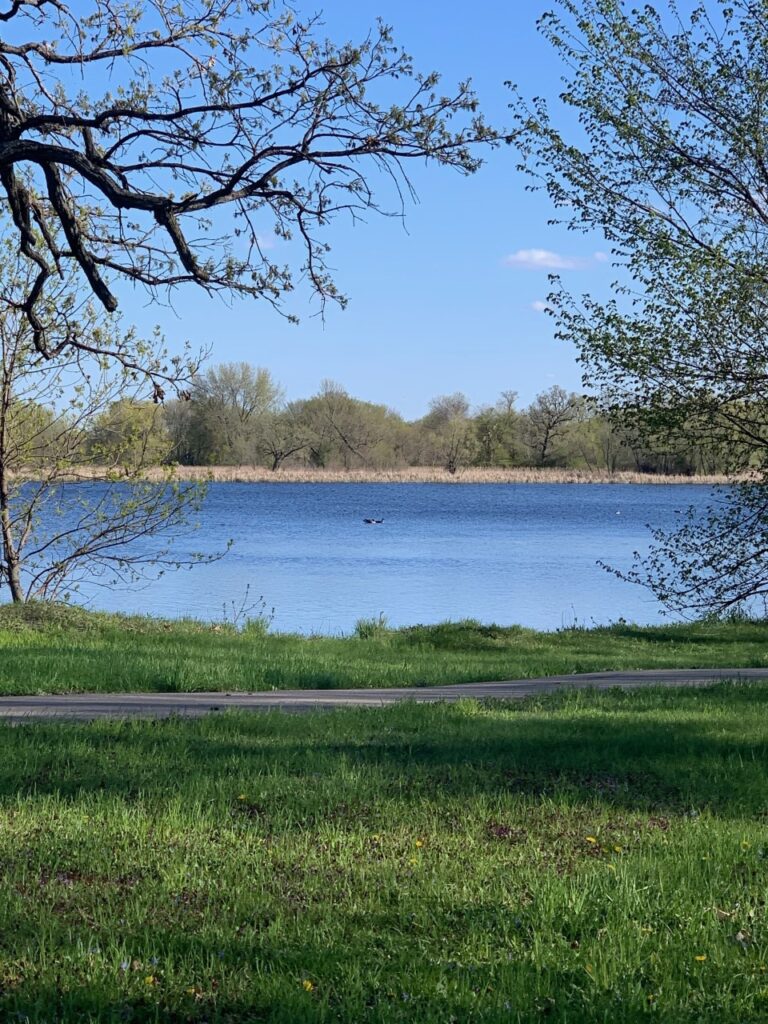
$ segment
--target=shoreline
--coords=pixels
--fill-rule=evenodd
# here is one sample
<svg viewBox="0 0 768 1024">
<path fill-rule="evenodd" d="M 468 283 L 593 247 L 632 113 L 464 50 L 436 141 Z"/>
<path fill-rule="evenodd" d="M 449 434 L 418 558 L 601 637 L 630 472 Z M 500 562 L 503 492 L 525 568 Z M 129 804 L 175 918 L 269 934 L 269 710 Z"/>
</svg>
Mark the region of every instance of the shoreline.
<svg viewBox="0 0 768 1024">
<path fill-rule="evenodd" d="M 685 475 L 681 474 L 655 474 L 626 471 L 611 472 L 602 470 L 519 467 L 506 469 L 496 468 L 468 467 L 451 474 L 440 467 L 412 467 L 376 470 L 370 469 L 345 470 L 290 467 L 273 471 L 266 467 L 245 465 L 233 466 L 188 466 L 174 465 L 148 467 L 140 473 L 138 479 L 156 483 L 171 480 L 178 482 L 300 484 L 435 484 L 453 485 L 472 484 L 514 485 L 547 484 L 674 485 L 690 485 L 715 486 L 748 480 L 748 475 L 730 477 L 724 474 Z M 72 466 L 56 478 L 56 483 L 135 480 L 134 473 L 120 466 Z M 38 481 L 40 477 L 22 470 L 11 473 L 11 480 Z"/>
<path fill-rule="evenodd" d="M 621 621 L 609 626 L 540 631 L 513 625 L 503 626 L 466 620 L 390 628 L 381 619 L 360 619 L 353 632 L 340 636 L 271 632 L 269 621 L 255 617 L 239 624 L 90 611 L 76 605 L 0 605 L 0 697 L 59 696 L 64 703 L 74 694 L 156 693 L 161 699 L 169 694 L 223 694 L 286 691 L 362 691 L 416 689 L 420 691 L 482 681 L 487 684 L 559 677 L 575 681 L 579 676 L 609 672 L 720 671 L 728 675 L 754 669 L 767 673 L 763 621 L 672 623 L 644 627 Z"/>
<path fill-rule="evenodd" d="M 173 479 L 184 482 L 205 481 L 217 483 L 328 484 L 417 484 L 421 483 L 455 485 L 468 484 L 606 484 L 661 485 L 678 484 L 711 486 L 733 482 L 726 475 L 717 474 L 696 476 L 649 474 L 625 471 L 613 473 L 598 470 L 515 468 L 510 469 L 474 468 L 461 469 L 452 475 L 440 467 L 414 467 L 386 470 L 332 470 L 289 467 L 273 471 L 265 467 L 241 466 L 179 466 L 174 467 Z M 157 466 L 142 474 L 143 479 L 160 483 L 168 470 Z M 77 479 L 98 478 L 101 474 L 94 467 L 84 467 Z"/>
</svg>

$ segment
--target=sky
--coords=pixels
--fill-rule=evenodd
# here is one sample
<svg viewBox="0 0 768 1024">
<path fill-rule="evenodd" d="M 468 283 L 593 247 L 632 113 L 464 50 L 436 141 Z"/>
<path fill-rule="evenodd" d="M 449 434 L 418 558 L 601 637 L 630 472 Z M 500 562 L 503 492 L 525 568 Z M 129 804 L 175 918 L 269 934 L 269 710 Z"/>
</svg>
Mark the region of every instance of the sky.
<svg viewBox="0 0 768 1024">
<path fill-rule="evenodd" d="M 194 349 L 210 348 L 210 362 L 245 361 L 268 368 L 291 400 L 316 393 L 323 379 L 335 380 L 357 398 L 388 405 L 410 420 L 424 415 L 432 397 L 461 390 L 475 407 L 493 403 L 502 390 L 516 390 L 521 408 L 553 384 L 581 391 L 580 373 L 572 346 L 554 338 L 554 323 L 542 309 L 549 289 L 548 273 L 559 272 L 568 288 L 579 294 L 604 290 L 614 275 L 602 241 L 547 224 L 554 212 L 546 196 L 526 191 L 527 178 L 517 170 L 515 149 L 506 147 L 488 155 L 486 165 L 471 178 L 436 166 L 417 168 L 413 175 L 419 202 L 407 208 L 405 222 L 371 215 L 364 225 L 338 220 L 328 231 L 335 281 L 350 300 L 346 311 L 328 306 L 323 323 L 306 297 L 291 307 L 302 319 L 298 326 L 289 325 L 265 303 L 238 300 L 231 304 L 188 289 L 176 295 L 174 310 L 146 306 L 144 296 L 134 292 L 123 309 L 143 330 L 159 323 L 173 348 L 188 340 Z M 535 27 L 536 19 L 552 5 L 543 0 L 477 0 L 470 6 L 435 0 L 329 0 L 323 11 L 328 36 L 336 40 L 362 37 L 379 15 L 393 27 L 396 41 L 411 53 L 419 70 L 439 70 L 445 86 L 471 76 L 487 119 L 495 126 L 509 124 L 507 79 L 514 80 L 526 96 L 543 95 L 556 105 L 563 67 Z M 297 4 L 303 14 L 318 10 L 301 0 Z"/>
</svg>

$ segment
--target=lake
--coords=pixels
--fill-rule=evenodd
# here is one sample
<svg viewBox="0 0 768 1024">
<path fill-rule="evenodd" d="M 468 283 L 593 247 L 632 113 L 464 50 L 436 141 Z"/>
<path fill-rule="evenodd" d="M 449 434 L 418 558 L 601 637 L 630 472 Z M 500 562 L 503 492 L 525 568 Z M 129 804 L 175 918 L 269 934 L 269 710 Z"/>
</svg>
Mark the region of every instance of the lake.
<svg viewBox="0 0 768 1024">
<path fill-rule="evenodd" d="M 703 506 L 711 494 L 708 487 L 680 485 L 245 484 L 212 484 L 198 523 L 179 550 L 214 552 L 234 540 L 232 550 L 220 561 L 169 575 L 144 590 L 83 591 L 82 599 L 94 608 L 219 620 L 241 604 L 249 587 L 250 605 L 262 595 L 268 609 L 274 608 L 273 629 L 330 634 L 351 632 L 357 618 L 385 615 L 392 626 L 470 617 L 486 622 L 513 623 L 544 629 L 626 620 L 647 623 L 660 620 L 662 610 L 645 590 L 617 580 L 595 564 L 600 559 L 626 569 L 634 551 L 648 548 L 648 523 L 670 528 L 689 504 Z M 384 519 L 380 525 L 364 525 L 363 518 Z"/>
</svg>

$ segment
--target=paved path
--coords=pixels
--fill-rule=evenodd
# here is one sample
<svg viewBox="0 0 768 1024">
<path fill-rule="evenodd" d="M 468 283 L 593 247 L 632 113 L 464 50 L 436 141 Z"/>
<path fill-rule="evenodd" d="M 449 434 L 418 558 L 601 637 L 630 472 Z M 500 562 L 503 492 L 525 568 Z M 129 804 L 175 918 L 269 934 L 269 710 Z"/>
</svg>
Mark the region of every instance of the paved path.
<svg viewBox="0 0 768 1024">
<path fill-rule="evenodd" d="M 229 708 L 252 710 L 278 709 L 297 712 L 340 707 L 379 707 L 403 700 L 420 702 L 455 701 L 464 698 L 514 700 L 567 688 L 588 688 L 605 689 L 616 687 L 627 690 L 649 685 L 680 686 L 704 686 L 720 679 L 756 680 L 768 678 L 768 668 L 724 669 L 652 670 L 590 673 L 511 681 L 418 688 L 299 690 L 249 693 L 170 693 L 65 694 L 57 696 L 34 696 L 0 697 L 0 718 L 18 720 L 62 718 L 84 720 L 103 718 L 159 718 L 173 715 L 196 716 Z"/>
</svg>

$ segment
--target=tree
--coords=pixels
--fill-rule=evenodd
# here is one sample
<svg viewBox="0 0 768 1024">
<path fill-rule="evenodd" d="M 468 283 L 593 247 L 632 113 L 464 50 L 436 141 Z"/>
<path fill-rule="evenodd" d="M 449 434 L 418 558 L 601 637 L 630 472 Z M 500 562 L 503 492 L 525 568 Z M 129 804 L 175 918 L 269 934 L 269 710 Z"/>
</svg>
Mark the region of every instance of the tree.
<svg viewBox="0 0 768 1024">
<path fill-rule="evenodd" d="M 145 400 L 149 389 L 147 376 L 107 362 L 76 349 L 62 350 L 54 359 L 41 358 L 19 299 L 29 286 L 29 266 L 7 240 L 0 245 L 0 589 L 6 589 L 13 601 L 60 598 L 74 591 L 84 579 L 104 585 L 150 577 L 166 567 L 196 562 L 171 555 L 168 546 L 146 543 L 162 535 L 166 545 L 189 527 L 189 516 L 198 506 L 204 492 L 198 487 L 175 483 L 170 470 L 162 473 L 160 483 L 147 482 L 142 475 L 157 459 L 146 439 L 147 412 L 158 408 Z M 69 275 L 49 295 L 51 321 L 63 305 L 80 321 L 85 337 L 100 337 L 106 345 L 120 347 L 138 367 L 165 364 L 159 338 L 147 343 L 128 332 L 116 338 L 117 324 L 108 324 L 90 303 L 77 303 Z M 107 442 L 94 442 L 93 422 Z M 37 310 L 50 328 L 46 303 Z M 123 428 L 118 440 L 112 428 L 119 423 Z"/>
<path fill-rule="evenodd" d="M 258 460 L 261 444 L 261 436 L 266 419 L 277 410 L 283 399 L 283 392 L 266 369 L 240 362 L 219 364 L 197 376 L 190 387 L 190 415 L 192 422 L 187 426 L 199 439 L 198 443 L 202 449 L 200 462 L 216 464 L 235 464 L 254 463 Z"/>
<path fill-rule="evenodd" d="M 474 423 L 476 446 L 475 462 L 482 466 L 508 466 L 517 464 L 520 460 L 519 441 L 519 415 L 515 408 L 517 397 L 516 391 L 506 390 L 501 393 L 495 405 L 482 408 L 475 414 Z"/>
<path fill-rule="evenodd" d="M 116 356 L 128 366 L 132 353 L 91 338 L 64 309 L 54 324 L 41 313 L 62 268 L 73 265 L 106 311 L 117 309 L 119 282 L 143 286 L 155 297 L 188 282 L 211 292 L 259 297 L 278 307 L 294 285 L 291 269 L 271 258 L 265 239 L 271 231 L 282 240 L 297 236 L 304 254 L 298 271 L 320 301 L 344 301 L 328 273 L 322 232 L 335 215 L 383 211 L 375 186 L 390 179 L 399 198 L 410 191 L 406 165 L 425 159 L 469 174 L 480 166 L 474 144 L 494 144 L 498 138 L 477 112 L 477 101 L 467 82 L 448 95 L 437 92 L 437 74 L 420 75 L 381 22 L 359 45 L 327 42 L 317 16 L 303 19 L 279 0 L 192 0 L 175 5 L 162 0 L 91 0 L 76 7 L 61 0 L 6 0 L 0 19 L 0 196 L 11 215 L 20 251 L 35 270 L 19 302 L 37 352 L 51 357 L 67 348 Z M 163 375 L 155 368 L 156 396 L 161 397 Z"/>
<path fill-rule="evenodd" d="M 673 530 L 653 529 L 654 543 L 649 554 L 642 558 L 636 554 L 633 566 L 627 570 L 618 571 L 610 566 L 603 566 L 621 578 L 651 588 L 658 599 L 672 611 L 700 615 L 729 612 L 743 605 L 753 606 L 756 600 L 764 615 L 768 606 L 768 488 L 746 480 L 726 489 L 719 488 L 704 511 L 691 507 L 681 513 L 681 525 Z"/>
<path fill-rule="evenodd" d="M 592 470 L 602 470 L 612 474 L 621 471 L 631 470 L 648 472 L 665 471 L 658 463 L 653 461 L 655 456 L 644 447 L 632 446 L 632 440 L 618 418 L 606 416 L 592 399 L 581 397 L 578 403 L 577 416 L 570 430 L 569 445 L 572 462 Z"/>
<path fill-rule="evenodd" d="M 523 437 L 537 466 L 550 465 L 555 458 L 563 459 L 563 452 L 558 448 L 567 434 L 569 427 L 576 421 L 579 411 L 579 398 L 574 394 L 566 392 L 562 387 L 556 385 L 536 396 L 523 415 Z"/>
<path fill-rule="evenodd" d="M 96 416 L 88 431 L 83 456 L 84 461 L 89 461 L 101 466 L 109 466 L 116 469 L 128 467 L 145 467 L 169 462 L 172 458 L 173 444 L 167 430 L 163 406 L 149 401 L 138 401 L 128 398 L 118 398 Z"/>
<path fill-rule="evenodd" d="M 457 392 L 449 395 L 438 396 L 429 402 L 429 414 L 421 421 L 431 442 L 432 458 L 445 468 L 452 476 L 466 462 L 471 458 L 474 450 L 474 440 L 471 420 L 469 418 L 469 401 L 463 393 Z"/>
<path fill-rule="evenodd" d="M 260 434 L 259 442 L 262 454 L 268 461 L 270 469 L 275 472 L 290 458 L 306 451 L 315 440 L 315 434 L 304 413 L 304 402 L 290 402 L 267 416 Z"/>
<path fill-rule="evenodd" d="M 673 449 L 683 435 L 693 431 L 697 447 L 727 454 L 731 472 L 754 471 L 754 480 L 726 494 L 727 516 L 714 507 L 710 515 L 667 536 L 659 534 L 645 573 L 635 571 L 663 602 L 677 610 L 687 607 L 720 611 L 759 592 L 768 575 L 768 556 L 758 538 L 739 549 L 749 573 L 729 572 L 717 554 L 732 531 L 755 524 L 755 510 L 765 508 L 768 491 L 768 182 L 765 109 L 768 86 L 768 5 L 762 0 L 715 0 L 686 14 L 674 3 L 628 10 L 620 0 L 557 0 L 558 11 L 544 16 L 541 29 L 572 70 L 561 98 L 579 116 L 579 141 L 570 141 L 554 125 L 544 102 L 514 99 L 524 162 L 538 185 L 546 189 L 571 229 L 602 232 L 611 245 L 619 280 L 608 303 L 585 297 L 578 303 L 559 287 L 551 298 L 560 331 L 578 345 L 586 384 L 599 390 L 604 408 L 640 433 L 665 438 Z M 723 569 L 717 589 L 706 586 L 711 558 Z M 670 558 L 675 572 L 660 572 L 665 558 Z"/>
<path fill-rule="evenodd" d="M 308 448 L 312 465 L 320 467 L 339 465 L 344 469 L 377 466 L 391 462 L 391 447 L 389 443 L 396 428 L 402 425 L 400 417 L 384 406 L 359 400 L 353 397 L 339 384 L 331 380 L 323 380 L 318 394 L 301 403 L 300 421 L 309 432 Z"/>
<path fill-rule="evenodd" d="M 179 399 L 170 399 L 163 403 L 163 419 L 171 444 L 171 458 L 183 466 L 204 465 L 209 461 L 209 440 L 195 408 L 189 400 Z"/>
</svg>

